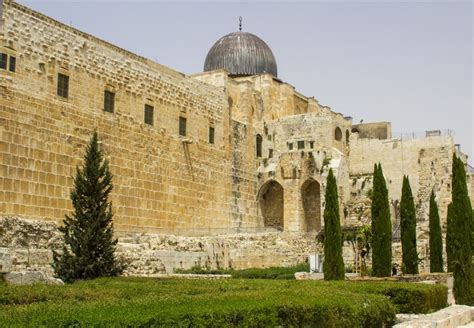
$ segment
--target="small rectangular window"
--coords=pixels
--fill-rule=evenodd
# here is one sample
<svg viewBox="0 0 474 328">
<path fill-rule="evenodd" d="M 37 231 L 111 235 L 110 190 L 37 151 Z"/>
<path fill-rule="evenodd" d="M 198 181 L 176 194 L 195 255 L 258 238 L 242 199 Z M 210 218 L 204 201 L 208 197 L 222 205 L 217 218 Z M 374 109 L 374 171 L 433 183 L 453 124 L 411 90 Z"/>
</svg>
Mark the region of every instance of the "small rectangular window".
<svg viewBox="0 0 474 328">
<path fill-rule="evenodd" d="M 269 158 L 273 158 L 273 149 L 269 149 L 268 159 Z"/>
<path fill-rule="evenodd" d="M 1 53 L 0 56 L 0 69 L 7 69 L 7 54 L 3 53 Z"/>
<path fill-rule="evenodd" d="M 293 150 L 293 143 L 288 143 L 288 148 L 289 150 Z"/>
<path fill-rule="evenodd" d="M 114 108 L 115 94 L 112 92 L 106 90 L 104 93 L 104 111 L 112 113 L 114 112 Z"/>
<path fill-rule="evenodd" d="M 10 56 L 9 69 L 11 72 L 15 72 L 16 66 L 16 57 Z"/>
<path fill-rule="evenodd" d="M 144 121 L 146 124 L 153 125 L 154 121 L 154 107 L 150 105 L 145 105 L 144 112 Z"/>
<path fill-rule="evenodd" d="M 57 95 L 64 98 L 68 98 L 69 88 L 69 76 L 59 73 L 58 75 L 57 88 Z"/>
<path fill-rule="evenodd" d="M 313 149 L 314 147 L 314 141 L 310 141 L 309 143 L 310 149 Z"/>
<path fill-rule="evenodd" d="M 215 131 L 214 127 L 209 127 L 209 142 L 210 144 L 214 144 Z"/>
<path fill-rule="evenodd" d="M 305 147 L 305 142 L 303 141 L 298 141 L 297 144 L 298 149 L 304 149 Z"/>
<path fill-rule="evenodd" d="M 186 136 L 186 118 L 182 117 L 179 117 L 179 135 L 182 136 Z"/>
</svg>

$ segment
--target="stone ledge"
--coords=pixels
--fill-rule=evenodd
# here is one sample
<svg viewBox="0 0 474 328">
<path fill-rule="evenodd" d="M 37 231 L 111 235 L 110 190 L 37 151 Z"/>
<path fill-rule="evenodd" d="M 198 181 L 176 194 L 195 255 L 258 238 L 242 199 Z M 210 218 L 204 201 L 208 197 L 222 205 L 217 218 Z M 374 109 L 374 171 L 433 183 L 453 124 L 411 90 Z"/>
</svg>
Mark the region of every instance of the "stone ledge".
<svg viewBox="0 0 474 328">
<path fill-rule="evenodd" d="M 406 321 L 392 327 L 397 328 L 452 328 L 467 325 L 468 327 L 473 324 L 474 316 L 474 307 L 471 307 L 463 305 L 453 305 L 436 312 L 426 315 L 420 315 L 412 320 Z"/>
<path fill-rule="evenodd" d="M 28 285 L 40 283 L 55 285 L 64 284 L 62 280 L 56 278 L 50 277 L 47 273 L 40 271 L 13 271 L 3 275 L 3 280 L 9 284 L 20 285 Z"/>
</svg>

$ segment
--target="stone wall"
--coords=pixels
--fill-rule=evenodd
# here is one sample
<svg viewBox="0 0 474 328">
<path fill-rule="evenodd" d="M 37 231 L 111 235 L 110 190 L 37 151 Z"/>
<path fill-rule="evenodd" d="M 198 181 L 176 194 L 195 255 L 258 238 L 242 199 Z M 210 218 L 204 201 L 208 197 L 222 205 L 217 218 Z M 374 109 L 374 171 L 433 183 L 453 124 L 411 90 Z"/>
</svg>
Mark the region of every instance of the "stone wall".
<svg viewBox="0 0 474 328">
<path fill-rule="evenodd" d="M 83 153 L 93 129 L 97 130 L 114 176 L 114 189 L 112 196 L 115 214 L 115 225 L 118 231 L 170 232 L 180 230 L 216 229 L 214 234 L 226 229 L 258 226 L 255 192 L 255 169 L 250 162 L 251 172 L 246 165 L 235 167 L 228 98 L 223 88 L 214 87 L 126 51 L 54 20 L 11 1 L 4 1 L 0 50 L 17 57 L 17 67 L 15 72 L 0 70 L 0 214 L 17 215 L 59 222 L 71 208 L 69 196 L 76 165 L 81 164 Z M 58 73 L 69 76 L 69 98 L 56 95 Z M 115 92 L 115 113 L 104 112 L 104 90 Z M 144 123 L 144 105 L 154 106 L 153 126 Z M 187 132 L 185 138 L 178 136 L 178 117 L 187 118 Z M 246 183 L 236 187 L 233 170 L 239 170 L 239 175 Z M 215 144 L 210 144 L 208 138 L 210 125 L 215 128 Z M 245 201 L 244 205 L 233 206 L 241 195 Z"/>
<path fill-rule="evenodd" d="M 352 139 L 349 160 L 349 165 L 351 180 L 372 175 L 374 164 L 380 162 L 386 179 L 390 198 L 393 204 L 400 200 L 403 179 L 403 175 L 408 175 L 415 200 L 418 221 L 426 222 L 429 209 L 429 199 L 432 189 L 435 192 L 442 222 L 446 222 L 446 216 L 447 206 L 451 200 L 451 181 L 452 159 L 454 148 L 452 136 L 434 136 L 424 138 L 404 140 L 398 139 L 383 140 L 373 139 Z"/>
<path fill-rule="evenodd" d="M 288 266 L 306 262 L 309 254 L 321 252 L 320 246 L 314 241 L 314 236 L 304 236 L 275 232 L 256 233 L 224 234 L 220 236 L 187 237 L 163 234 L 146 234 L 138 233 L 119 234 L 119 241 L 117 249 L 117 256 L 123 259 L 127 265 L 124 275 L 150 275 L 166 273 L 172 273 L 177 269 L 189 269 L 196 267 L 215 269 L 233 269 L 259 268 L 278 266 Z M 13 271 L 43 271 L 49 275 L 53 273 L 51 266 L 52 258 L 52 249 L 59 249 L 62 243 L 61 236 L 55 223 L 47 222 L 40 220 L 32 220 L 15 217 L 0 217 L 0 273 L 7 273 Z"/>
</svg>

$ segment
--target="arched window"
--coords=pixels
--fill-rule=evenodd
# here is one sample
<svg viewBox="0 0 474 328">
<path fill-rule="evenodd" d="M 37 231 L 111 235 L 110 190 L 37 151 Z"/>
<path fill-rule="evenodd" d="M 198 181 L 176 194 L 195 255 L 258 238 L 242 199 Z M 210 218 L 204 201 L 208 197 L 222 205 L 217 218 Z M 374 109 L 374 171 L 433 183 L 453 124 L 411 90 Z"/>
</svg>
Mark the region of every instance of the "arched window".
<svg viewBox="0 0 474 328">
<path fill-rule="evenodd" d="M 256 137 L 256 156 L 258 157 L 262 157 L 262 136 L 258 134 Z"/>
<path fill-rule="evenodd" d="M 342 132 L 340 128 L 338 127 L 336 127 L 335 131 L 335 135 L 334 137 L 336 141 L 342 141 Z"/>
</svg>

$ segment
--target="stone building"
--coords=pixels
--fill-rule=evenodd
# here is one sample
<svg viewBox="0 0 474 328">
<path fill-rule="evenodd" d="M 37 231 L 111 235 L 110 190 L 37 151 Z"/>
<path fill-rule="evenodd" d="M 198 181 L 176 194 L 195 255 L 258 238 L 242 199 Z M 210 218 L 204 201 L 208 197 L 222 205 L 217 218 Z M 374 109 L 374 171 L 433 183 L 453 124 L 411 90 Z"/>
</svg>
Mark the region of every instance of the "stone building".
<svg viewBox="0 0 474 328">
<path fill-rule="evenodd" d="M 397 225 L 397 210 L 403 174 L 409 175 L 416 200 L 420 240 L 426 239 L 428 200 L 432 188 L 436 192 L 444 222 L 450 197 L 451 156 L 455 151 L 468 160 L 455 146 L 451 135 L 429 130 L 424 137 L 393 138 L 390 123 L 353 124 L 352 119 L 321 105 L 315 98 L 302 95 L 291 85 L 279 79 L 275 56 L 265 42 L 253 34 L 240 31 L 225 35 L 209 50 L 202 73 L 186 75 L 125 50 L 45 16 L 11 0 L 2 0 L 0 4 L 0 217 L 0 257 L 10 269 L 42 267 L 51 259 L 47 244 L 54 243 L 54 228 L 72 208 L 69 196 L 76 166 L 81 164 L 85 146 L 93 130 L 97 130 L 114 176 L 113 206 L 116 233 L 121 237 L 122 253 L 131 260 L 130 274 L 149 274 L 197 265 L 246 267 L 290 264 L 303 260 L 308 253 L 319 251 L 313 236 L 322 228 L 325 184 L 329 167 L 334 170 L 338 181 L 342 224 L 360 225 L 369 222 L 367 193 L 371 187 L 371 175 L 374 163 L 381 162 L 389 185 L 395 232 Z M 12 233 L 26 230 L 31 235 L 48 233 L 44 243 L 32 243 L 28 236 L 15 239 Z"/>
</svg>

